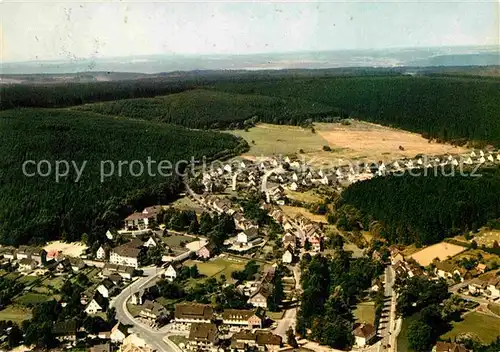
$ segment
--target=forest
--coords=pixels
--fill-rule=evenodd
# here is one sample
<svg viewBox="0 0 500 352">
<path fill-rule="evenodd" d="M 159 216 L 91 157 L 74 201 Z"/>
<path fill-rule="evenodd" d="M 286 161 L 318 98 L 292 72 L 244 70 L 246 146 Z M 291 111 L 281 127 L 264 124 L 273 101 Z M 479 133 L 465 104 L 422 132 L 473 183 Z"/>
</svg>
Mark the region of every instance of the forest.
<svg viewBox="0 0 500 352">
<path fill-rule="evenodd" d="M 317 119 L 328 116 L 337 116 L 338 112 L 326 105 L 311 101 L 246 94 L 236 94 L 204 89 L 196 89 L 179 93 L 151 98 L 127 99 L 78 106 L 77 109 L 103 114 L 159 121 L 185 126 L 191 128 L 210 128 L 214 129 L 227 128 L 242 128 L 249 127 L 251 123 L 256 121 L 273 122 L 278 119 L 300 121 L 308 119 Z"/>
<path fill-rule="evenodd" d="M 101 235 L 110 227 L 120 226 L 124 217 L 135 210 L 141 210 L 146 206 L 167 202 L 175 198 L 183 186 L 180 177 L 172 170 L 174 175 L 170 176 L 168 170 L 161 172 L 152 165 L 150 173 L 147 166 L 148 158 L 158 163 L 166 159 L 174 165 L 178 160 L 199 160 L 204 156 L 222 155 L 242 152 L 247 144 L 230 135 L 207 131 L 192 131 L 181 127 L 148 121 L 112 118 L 90 113 L 67 110 L 33 109 L 14 109 L 0 112 L 0 218 L 0 243 L 16 245 L 28 243 L 40 244 L 53 239 L 80 240 L 82 233 L 87 233 L 90 243 L 95 242 L 95 237 Z M 67 175 L 56 179 L 54 174 L 56 161 L 74 162 L 81 169 L 84 162 L 86 163 L 79 180 L 72 164 Z M 39 170 L 45 177 L 39 175 L 34 163 L 25 170 L 32 176 L 23 176 L 23 164 L 25 160 L 44 161 Z M 115 166 L 115 172 L 111 173 L 110 164 L 105 172 L 111 175 L 101 180 L 101 161 L 108 161 Z M 136 167 L 124 166 L 120 175 L 117 161 L 136 161 Z M 183 171 L 185 164 L 179 164 L 179 172 Z M 143 165 L 144 171 L 141 175 L 139 162 Z M 50 164 L 53 173 L 48 174 Z"/>
<path fill-rule="evenodd" d="M 427 175 L 413 176 L 408 173 L 376 178 L 367 181 L 355 183 L 345 190 L 338 202 L 336 212 L 329 220 L 336 222 L 338 227 L 351 230 L 369 229 L 392 243 L 426 245 L 436 243 L 447 237 L 477 229 L 489 221 L 500 217 L 500 167 L 485 168 L 477 171 L 482 177 L 473 177 L 470 172 L 462 175 L 449 176 L 449 170 L 435 173 L 433 169 L 429 169 Z"/>
</svg>

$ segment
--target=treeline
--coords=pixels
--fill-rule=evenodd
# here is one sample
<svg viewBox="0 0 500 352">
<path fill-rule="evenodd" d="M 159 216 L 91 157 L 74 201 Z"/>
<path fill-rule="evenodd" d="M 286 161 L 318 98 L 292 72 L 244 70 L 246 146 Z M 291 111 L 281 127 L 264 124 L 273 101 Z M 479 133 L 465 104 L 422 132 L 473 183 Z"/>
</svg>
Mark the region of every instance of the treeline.
<svg viewBox="0 0 500 352">
<path fill-rule="evenodd" d="M 156 79 L 154 80 L 133 80 L 106 82 L 52 84 L 44 85 L 39 84 L 33 85 L 4 85 L 0 87 L 0 110 L 22 107 L 34 107 L 53 108 L 66 107 L 95 102 L 156 96 L 181 92 L 193 88 L 193 82 L 173 82 Z"/>
<path fill-rule="evenodd" d="M 300 124 L 308 119 L 315 120 L 321 119 L 325 120 L 329 118 L 333 121 L 334 117 L 338 116 L 339 112 L 331 107 L 317 102 L 298 99 L 289 99 L 247 94 L 237 94 L 212 90 L 196 89 L 159 97 L 136 99 L 127 99 L 79 106 L 78 109 L 109 115 L 159 121 L 180 125 L 192 128 L 208 128 L 217 129 L 221 128 L 240 129 L 252 126 L 257 121 L 272 123 Z"/>
<path fill-rule="evenodd" d="M 395 126 L 407 130 L 420 133 L 427 137 L 461 144 L 469 140 L 485 143 L 492 143 L 500 147 L 500 81 L 461 77 L 420 77 L 398 76 L 368 77 L 286 78 L 255 82 L 249 82 L 242 79 L 236 82 L 221 82 L 216 87 L 222 91 L 246 94 L 256 94 L 274 97 L 291 98 L 299 98 L 324 104 L 336 108 L 345 115 L 376 123 Z"/>
<path fill-rule="evenodd" d="M 89 113 L 63 110 L 18 109 L 0 112 L 0 229 L 0 243 L 17 245 L 27 243 L 40 244 L 53 239 L 80 240 L 83 233 L 87 233 L 89 243 L 95 242 L 108 228 L 121 226 L 124 217 L 132 212 L 154 204 L 164 204 L 174 199 L 183 187 L 179 173 L 183 173 L 186 163 L 175 164 L 181 160 L 190 161 L 192 156 L 196 160 L 222 153 L 230 154 L 233 149 L 242 147 L 241 141 L 228 134 L 187 130 L 181 127 L 137 120 L 115 119 Z M 70 165 L 66 176 L 55 179 L 55 162 L 67 161 Z M 37 175 L 37 165 L 31 164 L 25 169 L 32 177 L 23 175 L 23 164 L 25 160 L 44 161 L 40 170 L 46 177 Z M 171 168 L 159 170 L 158 166 L 162 160 L 172 164 Z M 74 164 L 82 171 L 77 183 L 78 176 Z M 123 161 L 120 173 L 118 161 Z M 60 172 L 66 171 L 64 166 L 60 166 Z M 148 167 L 148 158 L 154 162 Z M 49 164 L 52 169 L 49 175 Z"/>
<path fill-rule="evenodd" d="M 413 176 L 408 174 L 379 177 L 367 181 L 355 183 L 345 190 L 337 204 L 336 212 L 329 216 L 329 220 L 345 230 L 369 230 L 393 243 L 426 245 L 438 242 L 444 238 L 475 230 L 484 225 L 490 220 L 500 218 L 500 167 L 479 169 L 480 177 L 475 177 L 469 174 L 450 176 L 439 171 L 435 174 L 433 169 L 428 169 L 427 175 Z"/>
</svg>

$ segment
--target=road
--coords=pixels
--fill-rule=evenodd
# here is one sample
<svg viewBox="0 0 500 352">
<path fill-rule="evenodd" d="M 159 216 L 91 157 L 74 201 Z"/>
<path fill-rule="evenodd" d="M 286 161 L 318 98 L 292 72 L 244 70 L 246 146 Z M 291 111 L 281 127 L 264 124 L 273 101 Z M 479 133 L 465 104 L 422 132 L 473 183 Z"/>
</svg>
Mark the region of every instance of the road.
<svg viewBox="0 0 500 352">
<path fill-rule="evenodd" d="M 179 350 L 175 345 L 169 341 L 167 342 L 163 339 L 168 331 L 168 327 L 158 330 L 154 330 L 147 326 L 137 321 L 129 312 L 126 306 L 127 302 L 132 294 L 141 290 L 162 274 L 165 270 L 157 270 L 157 268 L 145 268 L 144 272 L 149 274 L 149 276 L 142 277 L 137 280 L 124 289 L 121 293 L 111 300 L 110 306 L 116 308 L 116 318 L 122 323 L 126 325 L 133 325 L 132 331 L 136 333 L 140 337 L 146 341 L 152 348 L 159 352 L 178 352 Z"/>
<path fill-rule="evenodd" d="M 285 342 L 287 340 L 286 335 L 287 330 L 291 327 L 295 328 L 296 323 L 297 307 L 293 307 L 285 311 L 283 318 L 279 322 L 277 328 L 273 332 L 277 335 L 281 336 Z M 300 281 L 300 269 L 298 265 L 289 266 L 287 267 L 293 272 L 295 283 L 295 288 L 296 292 L 300 292 L 301 288 Z"/>
<path fill-rule="evenodd" d="M 382 351 L 388 350 L 389 352 L 393 351 L 398 332 L 396 330 L 396 296 L 394 290 L 395 273 L 391 265 L 385 269 L 385 282 L 384 289 L 385 301 L 384 308 L 381 315 L 378 334 L 383 338 L 379 343 L 377 350 Z M 383 346 L 390 346 L 387 348 Z"/>
</svg>

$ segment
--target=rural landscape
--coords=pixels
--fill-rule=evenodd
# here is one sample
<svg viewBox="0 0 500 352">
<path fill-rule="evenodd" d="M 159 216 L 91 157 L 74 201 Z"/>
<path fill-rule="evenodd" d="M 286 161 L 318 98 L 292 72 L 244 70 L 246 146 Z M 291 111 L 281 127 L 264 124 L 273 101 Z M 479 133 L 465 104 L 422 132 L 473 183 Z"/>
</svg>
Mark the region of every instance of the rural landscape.
<svg viewBox="0 0 500 352">
<path fill-rule="evenodd" d="M 345 50 L 274 54 L 279 60 L 268 60 L 263 53 L 206 58 L 211 70 L 198 65 L 204 54 L 188 56 L 182 65 L 194 65 L 190 70 L 174 70 L 177 58 L 129 59 L 130 70 L 100 71 L 94 66 L 79 72 L 86 59 L 63 61 L 60 68 L 55 60 L 12 60 L 0 73 L 0 351 L 143 352 L 343 352 L 500 352 L 500 54 L 497 47 L 478 45 L 465 49 L 457 44 L 445 54 L 429 49 Z M 109 55 L 92 63 L 129 67 Z M 129 12 L 120 23 L 127 26 L 141 11 Z M 73 11 L 64 7 L 64 17 L 69 21 Z M 73 12 L 96 7 L 89 2 Z M 369 53 L 379 65 L 366 64 Z M 133 71 L 151 62 L 151 69 Z M 156 22 L 150 15 L 144 23 Z M 232 24 L 246 21 L 246 15 Z"/>
</svg>

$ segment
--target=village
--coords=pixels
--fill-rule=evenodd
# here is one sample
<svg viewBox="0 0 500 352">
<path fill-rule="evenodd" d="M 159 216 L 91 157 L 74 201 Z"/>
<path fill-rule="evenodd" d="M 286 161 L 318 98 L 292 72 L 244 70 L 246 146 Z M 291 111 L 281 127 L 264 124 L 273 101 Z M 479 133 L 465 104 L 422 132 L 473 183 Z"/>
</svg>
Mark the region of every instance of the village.
<svg viewBox="0 0 500 352">
<path fill-rule="evenodd" d="M 154 205 L 126 216 L 121 229 L 109 229 L 97 243 L 48 244 L 45 248 L 25 246 L 0 248 L 0 275 L 20 284 L 19 289 L 0 309 L 0 320 L 21 320 L 30 316 L 30 311 L 36 303 L 54 299 L 64 305 L 63 292 L 66 284 L 81 284 L 80 304 L 85 314 L 114 324 L 102 324 L 102 331 L 80 327 L 70 321 L 57 328 L 55 336 L 67 350 L 92 341 L 91 351 L 189 351 L 284 351 L 296 349 L 334 351 L 305 339 L 295 340 L 295 322 L 301 294 L 301 260 L 318 254 L 329 255 L 334 252 L 329 244 L 333 229 L 321 210 L 315 212 L 310 209 L 325 196 L 337 194 L 352 183 L 408 169 L 423 169 L 432 167 L 500 163 L 500 153 L 474 151 L 467 155 L 418 156 L 412 159 L 320 169 L 289 157 L 258 160 L 234 159 L 213 170 L 198 172 L 195 177 L 185 176 L 186 194 L 171 205 Z M 455 239 L 424 248 L 391 246 L 385 251 L 370 248 L 368 239 L 363 247 L 346 239 L 344 246 L 355 257 L 369 257 L 385 267 L 385 273 L 373 281 L 366 298 L 382 292 L 386 299 L 381 315 L 377 315 L 371 298 L 359 303 L 356 309 L 356 323 L 352 332 L 355 340 L 353 351 L 397 351 L 398 335 L 402 329 L 402 319 L 396 316 L 396 280 L 407 277 L 421 277 L 431 280 L 446 279 L 449 283 L 450 291 L 465 302 L 466 315 L 485 314 L 498 326 L 500 321 L 500 277 L 497 270 L 500 263 L 498 256 L 484 254 L 472 239 Z M 461 344 L 440 342 L 434 347 L 436 352 L 467 351 Z"/>
</svg>

